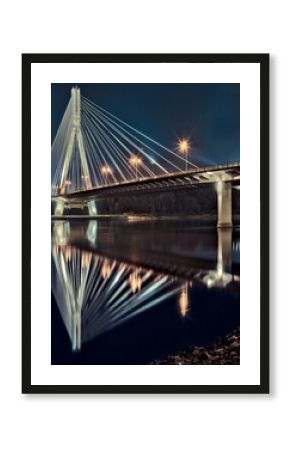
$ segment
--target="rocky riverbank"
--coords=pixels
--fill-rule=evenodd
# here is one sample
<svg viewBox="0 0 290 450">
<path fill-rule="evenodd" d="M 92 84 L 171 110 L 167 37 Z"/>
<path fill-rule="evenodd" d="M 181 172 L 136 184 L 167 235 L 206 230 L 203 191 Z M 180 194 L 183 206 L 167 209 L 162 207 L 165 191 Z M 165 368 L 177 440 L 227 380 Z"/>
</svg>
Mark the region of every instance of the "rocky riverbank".
<svg viewBox="0 0 290 450">
<path fill-rule="evenodd" d="M 150 364 L 159 365 L 231 365 L 240 365 L 240 330 L 238 329 L 223 338 L 219 338 L 217 342 L 211 346 L 203 347 L 192 346 L 186 348 L 178 354 L 173 356 L 169 356 L 164 360 L 154 361 Z"/>
</svg>

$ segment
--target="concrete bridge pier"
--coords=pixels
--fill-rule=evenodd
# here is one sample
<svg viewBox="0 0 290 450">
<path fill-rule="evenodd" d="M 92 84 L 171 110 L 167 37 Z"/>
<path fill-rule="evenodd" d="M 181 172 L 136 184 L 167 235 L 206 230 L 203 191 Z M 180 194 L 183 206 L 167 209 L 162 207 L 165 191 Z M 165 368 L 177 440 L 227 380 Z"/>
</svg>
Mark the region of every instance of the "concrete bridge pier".
<svg viewBox="0 0 290 450">
<path fill-rule="evenodd" d="M 217 222 L 217 228 L 226 227 L 233 227 L 232 210 L 232 183 L 219 180 L 217 183 L 217 213 L 218 217 Z"/>
<path fill-rule="evenodd" d="M 54 211 L 54 215 L 60 217 L 58 216 L 63 216 L 65 207 L 67 206 L 72 207 L 78 208 L 82 208 L 87 205 L 88 212 L 90 216 L 96 216 L 97 214 L 97 210 L 96 201 L 94 200 L 87 201 L 82 207 L 79 203 L 71 202 L 67 203 L 62 199 L 57 199 L 55 202 Z"/>
<path fill-rule="evenodd" d="M 223 279 L 224 275 L 227 273 L 231 273 L 232 267 L 232 228 L 222 229 L 219 227 L 217 231 L 218 235 L 217 270 L 217 274 L 219 279 Z"/>
<path fill-rule="evenodd" d="M 55 214 L 57 216 L 61 216 L 63 215 L 64 207 L 64 201 L 60 199 L 59 198 L 56 202 L 54 215 Z"/>
<path fill-rule="evenodd" d="M 88 207 L 89 215 L 92 216 L 96 215 L 97 213 L 97 211 L 96 202 L 93 200 L 89 201 L 88 201 L 87 205 Z"/>
</svg>

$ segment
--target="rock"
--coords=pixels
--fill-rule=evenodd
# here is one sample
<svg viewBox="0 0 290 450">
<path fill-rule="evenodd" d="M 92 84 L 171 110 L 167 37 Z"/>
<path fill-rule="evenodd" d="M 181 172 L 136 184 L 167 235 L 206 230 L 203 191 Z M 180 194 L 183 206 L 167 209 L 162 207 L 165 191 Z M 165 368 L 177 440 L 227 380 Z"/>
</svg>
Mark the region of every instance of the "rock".
<svg viewBox="0 0 290 450">
<path fill-rule="evenodd" d="M 152 364 L 159 364 L 166 365 L 164 364 L 193 365 L 236 365 L 240 364 L 240 333 L 238 328 L 231 334 L 221 338 L 218 338 L 215 344 L 205 347 L 199 347 L 193 346 L 184 348 L 178 355 L 170 356 L 164 360 L 160 361 L 153 361 Z"/>
</svg>

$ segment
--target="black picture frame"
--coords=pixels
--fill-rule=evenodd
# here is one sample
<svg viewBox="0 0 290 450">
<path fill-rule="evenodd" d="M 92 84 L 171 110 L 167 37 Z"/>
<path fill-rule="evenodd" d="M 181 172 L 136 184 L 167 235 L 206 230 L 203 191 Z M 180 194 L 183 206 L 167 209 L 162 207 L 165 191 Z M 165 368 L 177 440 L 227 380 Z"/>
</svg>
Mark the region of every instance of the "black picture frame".
<svg viewBox="0 0 290 450">
<path fill-rule="evenodd" d="M 269 393 L 269 54 L 22 54 L 22 61 L 22 393 L 48 393 L 119 394 L 208 394 L 214 393 L 225 394 L 248 394 Z M 31 67 L 32 63 L 144 63 L 206 63 L 210 64 L 219 63 L 260 63 L 260 250 L 260 381 L 260 385 L 121 385 L 31 385 L 31 378 Z"/>
</svg>

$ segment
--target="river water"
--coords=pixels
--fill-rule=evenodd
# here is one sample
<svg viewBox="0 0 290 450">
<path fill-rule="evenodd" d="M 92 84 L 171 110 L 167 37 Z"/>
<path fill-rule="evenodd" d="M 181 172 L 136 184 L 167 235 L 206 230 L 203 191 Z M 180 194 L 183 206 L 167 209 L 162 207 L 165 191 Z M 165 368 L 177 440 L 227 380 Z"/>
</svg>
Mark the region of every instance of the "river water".
<svg viewBox="0 0 290 450">
<path fill-rule="evenodd" d="M 175 354 L 189 345 L 209 345 L 237 328 L 240 320 L 240 228 L 219 230 L 214 227 L 199 227 L 190 219 L 181 218 L 159 219 L 131 216 L 120 218 L 52 220 L 52 347 L 51 358 L 52 364 L 148 364 L 156 359 L 163 359 L 171 354 Z"/>
</svg>

